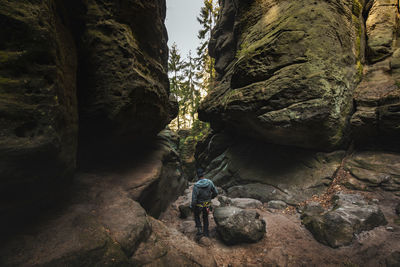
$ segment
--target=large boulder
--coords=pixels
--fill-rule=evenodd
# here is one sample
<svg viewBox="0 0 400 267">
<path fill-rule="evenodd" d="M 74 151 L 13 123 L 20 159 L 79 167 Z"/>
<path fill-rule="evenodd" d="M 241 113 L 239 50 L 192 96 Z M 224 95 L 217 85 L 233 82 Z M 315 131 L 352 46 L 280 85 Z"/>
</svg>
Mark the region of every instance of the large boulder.
<svg viewBox="0 0 400 267">
<path fill-rule="evenodd" d="M 217 225 L 217 231 L 223 241 L 227 244 L 232 245 L 245 242 L 246 243 L 252 243 L 256 242 L 260 240 L 264 237 L 266 230 L 266 224 L 264 220 L 259 218 L 261 217 L 258 212 L 254 210 L 248 210 L 230 206 L 224 207 L 219 207 L 215 209 L 214 215 L 214 219 Z"/>
<path fill-rule="evenodd" d="M 349 117 L 352 110 L 352 93 L 360 77 L 360 62 L 363 58 L 362 45 L 363 33 L 362 4 L 358 1 L 314 1 L 310 0 L 292 1 L 256 1 L 252 0 L 244 1 L 226 0 L 222 2 L 221 15 L 215 28 L 210 43 L 210 54 L 215 57 L 215 66 L 219 75 L 215 87 L 201 104 L 199 111 L 199 119 L 211 122 L 212 129 L 230 129 L 273 143 L 325 150 L 329 150 L 342 144 L 346 135 Z"/>
<path fill-rule="evenodd" d="M 371 230 L 378 226 L 388 224 L 380 208 L 375 203 L 368 203 L 360 194 L 349 194 L 339 193 L 336 195 L 335 206 L 330 210 L 326 211 L 316 208 L 313 205 L 310 209 L 306 208 L 302 216 L 302 221 L 306 228 L 312 233 L 317 241 L 335 248 L 342 246 L 350 245 L 355 235 L 363 231 Z"/>
</svg>

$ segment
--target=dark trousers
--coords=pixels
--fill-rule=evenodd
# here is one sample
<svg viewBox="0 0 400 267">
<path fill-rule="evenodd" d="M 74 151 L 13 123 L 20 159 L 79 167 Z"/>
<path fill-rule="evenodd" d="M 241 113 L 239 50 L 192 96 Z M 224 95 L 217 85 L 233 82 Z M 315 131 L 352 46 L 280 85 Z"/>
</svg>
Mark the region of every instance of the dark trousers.
<svg viewBox="0 0 400 267">
<path fill-rule="evenodd" d="M 196 227 L 197 228 L 201 228 L 202 226 L 200 219 L 200 213 L 202 213 L 203 224 L 204 228 L 203 227 L 204 233 L 208 233 L 208 228 L 209 224 L 208 219 L 208 214 L 207 207 L 201 207 L 195 206 L 194 211 L 194 216 Z"/>
</svg>

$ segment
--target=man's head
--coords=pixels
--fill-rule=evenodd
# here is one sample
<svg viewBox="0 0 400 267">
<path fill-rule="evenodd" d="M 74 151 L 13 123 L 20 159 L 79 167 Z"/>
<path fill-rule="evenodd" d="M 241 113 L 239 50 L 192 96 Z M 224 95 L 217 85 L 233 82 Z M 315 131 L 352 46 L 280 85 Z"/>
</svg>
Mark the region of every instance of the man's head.
<svg viewBox="0 0 400 267">
<path fill-rule="evenodd" d="M 205 178 L 204 177 L 204 172 L 202 168 L 198 168 L 197 171 L 197 175 L 199 179 Z"/>
</svg>

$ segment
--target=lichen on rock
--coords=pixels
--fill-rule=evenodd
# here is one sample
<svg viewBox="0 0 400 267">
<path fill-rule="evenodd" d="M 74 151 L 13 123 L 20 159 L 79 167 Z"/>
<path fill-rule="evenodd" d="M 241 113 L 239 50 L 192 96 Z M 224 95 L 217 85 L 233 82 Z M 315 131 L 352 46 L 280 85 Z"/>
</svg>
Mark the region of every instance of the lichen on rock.
<svg viewBox="0 0 400 267">
<path fill-rule="evenodd" d="M 353 20 L 353 4 L 343 1 L 335 3 L 308 1 L 283 2 L 271 1 L 250 1 L 239 9 L 237 1 L 224 1 L 221 17 L 215 29 L 209 49 L 216 58 L 216 65 L 219 73 L 218 84 L 201 105 L 199 115 L 202 120 L 211 121 L 211 127 L 233 129 L 272 143 L 327 150 L 338 147 L 343 143 L 348 127 L 348 120 L 352 107 L 352 94 L 358 78 L 357 60 L 361 53 L 356 53 L 358 27 L 361 23 L 361 17 L 357 18 L 357 25 Z M 229 53 L 227 47 L 233 47 L 236 52 L 234 59 Z"/>
</svg>

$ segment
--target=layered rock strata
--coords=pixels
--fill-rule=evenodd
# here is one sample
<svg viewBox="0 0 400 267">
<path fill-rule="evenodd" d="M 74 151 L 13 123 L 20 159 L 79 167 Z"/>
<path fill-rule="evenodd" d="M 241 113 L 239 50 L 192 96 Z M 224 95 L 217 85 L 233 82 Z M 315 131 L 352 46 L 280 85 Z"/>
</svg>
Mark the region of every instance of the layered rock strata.
<svg viewBox="0 0 400 267">
<path fill-rule="evenodd" d="M 351 118 L 351 122 L 353 137 L 357 144 L 374 148 L 379 147 L 383 147 L 390 150 L 400 150 L 399 135 L 399 128 L 400 116 L 399 109 L 400 89 L 399 85 L 400 73 L 400 50 L 398 34 L 399 24 L 399 14 L 396 6 L 397 2 L 394 0 L 387 0 L 385 1 L 377 0 L 369 2 L 365 9 L 366 21 L 366 52 L 367 65 L 364 65 L 362 81 L 355 90 L 354 99 L 356 107 L 355 112 Z"/>
</svg>

